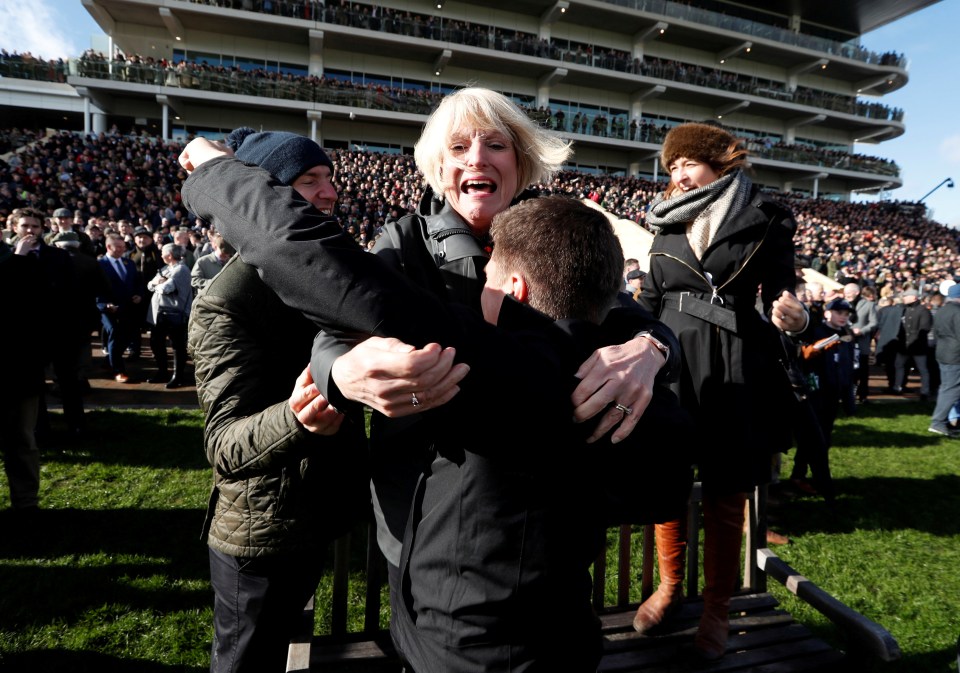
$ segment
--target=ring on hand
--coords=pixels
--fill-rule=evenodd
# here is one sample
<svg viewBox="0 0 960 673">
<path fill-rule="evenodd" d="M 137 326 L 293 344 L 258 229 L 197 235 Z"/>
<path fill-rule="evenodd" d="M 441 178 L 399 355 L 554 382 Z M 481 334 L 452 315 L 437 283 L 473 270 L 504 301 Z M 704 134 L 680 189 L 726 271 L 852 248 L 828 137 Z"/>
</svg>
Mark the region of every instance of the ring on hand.
<svg viewBox="0 0 960 673">
<path fill-rule="evenodd" d="M 417 396 L 415 392 L 411 392 L 411 402 L 414 407 L 418 407 L 421 403 Z"/>
<path fill-rule="evenodd" d="M 625 416 L 631 414 L 633 410 L 629 407 L 618 403 L 615 406 L 615 408 L 623 412 Z"/>
</svg>

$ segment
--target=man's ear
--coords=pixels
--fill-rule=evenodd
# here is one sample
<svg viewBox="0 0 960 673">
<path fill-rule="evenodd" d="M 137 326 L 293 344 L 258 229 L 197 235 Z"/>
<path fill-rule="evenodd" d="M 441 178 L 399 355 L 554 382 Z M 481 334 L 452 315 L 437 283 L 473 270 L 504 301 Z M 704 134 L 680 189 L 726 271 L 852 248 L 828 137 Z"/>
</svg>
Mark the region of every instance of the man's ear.
<svg viewBox="0 0 960 673">
<path fill-rule="evenodd" d="M 514 272 L 510 274 L 511 294 L 517 301 L 524 304 L 528 303 L 529 288 L 525 278 L 520 272 Z"/>
</svg>

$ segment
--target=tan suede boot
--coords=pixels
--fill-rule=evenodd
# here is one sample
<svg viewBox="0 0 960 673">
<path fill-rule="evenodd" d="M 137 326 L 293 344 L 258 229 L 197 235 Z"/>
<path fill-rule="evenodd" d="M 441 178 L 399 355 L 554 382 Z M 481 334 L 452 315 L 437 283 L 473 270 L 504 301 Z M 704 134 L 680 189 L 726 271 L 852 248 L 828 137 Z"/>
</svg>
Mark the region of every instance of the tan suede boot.
<svg viewBox="0 0 960 673">
<path fill-rule="evenodd" d="M 704 530 L 703 564 L 705 585 L 703 590 L 704 610 L 694 642 L 695 649 L 703 659 L 713 661 L 721 658 L 725 653 L 729 630 L 729 617 L 730 601 L 740 576 L 741 550 L 743 533 L 745 493 L 715 497 L 705 497 L 703 502 Z"/>
<path fill-rule="evenodd" d="M 680 606 L 683 598 L 683 581 L 686 546 L 686 530 L 685 519 L 655 525 L 655 541 L 658 557 L 660 580 L 657 590 L 639 606 L 633 621 L 633 628 L 640 633 L 644 633 L 659 624 Z"/>
</svg>

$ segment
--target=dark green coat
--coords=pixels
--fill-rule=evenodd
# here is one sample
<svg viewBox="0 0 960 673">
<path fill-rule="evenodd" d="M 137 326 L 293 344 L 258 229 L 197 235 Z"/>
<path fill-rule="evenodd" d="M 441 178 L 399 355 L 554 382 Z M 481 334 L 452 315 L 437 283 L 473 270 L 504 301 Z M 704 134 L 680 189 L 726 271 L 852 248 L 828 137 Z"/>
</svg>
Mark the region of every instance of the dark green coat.
<svg viewBox="0 0 960 673">
<path fill-rule="evenodd" d="M 367 518 L 369 498 L 365 435 L 362 418 L 346 418 L 336 436 L 315 436 L 301 426 L 287 404 L 296 380 L 309 361 L 315 327 L 298 312 L 287 307 L 261 280 L 255 269 L 235 256 L 195 300 L 189 326 L 189 345 L 195 364 L 199 403 L 206 416 L 204 438 L 207 459 L 213 467 L 213 486 L 204 529 L 210 547 L 233 556 L 255 556 L 319 548 L 348 530 L 355 521 Z"/>
</svg>

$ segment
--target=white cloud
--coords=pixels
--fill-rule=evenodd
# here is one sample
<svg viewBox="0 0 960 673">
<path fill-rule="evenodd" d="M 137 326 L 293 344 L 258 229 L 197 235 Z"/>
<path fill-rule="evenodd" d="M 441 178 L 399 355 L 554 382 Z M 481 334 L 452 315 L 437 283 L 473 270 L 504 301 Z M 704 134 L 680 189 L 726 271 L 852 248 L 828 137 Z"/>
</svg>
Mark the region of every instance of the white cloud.
<svg viewBox="0 0 960 673">
<path fill-rule="evenodd" d="M 939 147 L 939 153 L 942 158 L 949 163 L 956 164 L 960 163 L 960 135 L 953 135 L 942 140 Z"/>
<path fill-rule="evenodd" d="M 61 27 L 64 23 L 64 12 L 54 7 L 50 0 L 25 0 L 0 3 L 0 45 L 9 52 L 23 53 L 30 52 L 36 57 L 45 59 L 64 58 L 78 55 L 82 50 L 79 45 L 74 44 L 72 37 Z M 55 0 L 54 4 L 64 5 L 67 1 L 79 3 L 79 0 Z"/>
</svg>

